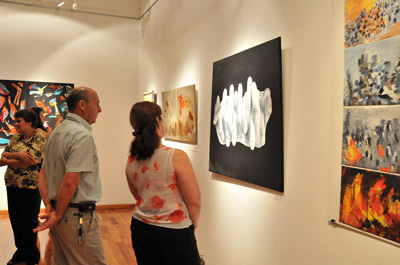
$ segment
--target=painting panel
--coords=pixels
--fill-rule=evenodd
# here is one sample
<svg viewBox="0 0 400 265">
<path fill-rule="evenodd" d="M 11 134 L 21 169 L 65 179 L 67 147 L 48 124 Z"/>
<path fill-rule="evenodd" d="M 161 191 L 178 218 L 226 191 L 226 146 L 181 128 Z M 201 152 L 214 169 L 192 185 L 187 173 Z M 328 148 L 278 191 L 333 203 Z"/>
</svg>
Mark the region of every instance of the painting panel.
<svg viewBox="0 0 400 265">
<path fill-rule="evenodd" d="M 281 38 L 275 39 L 214 63 L 213 68 L 210 139 L 210 151 L 209 170 L 216 173 L 235 178 L 278 191 L 283 191 L 283 130 L 282 97 L 281 43 Z"/>
<path fill-rule="evenodd" d="M 400 176 L 381 172 L 377 172 L 348 167 L 342 167 L 341 191 L 340 204 L 340 212 L 339 221 L 356 228 L 381 237 L 400 243 Z"/>
<path fill-rule="evenodd" d="M 143 94 L 143 101 L 145 101 L 157 103 L 157 95 L 158 94 L 154 93 L 154 91 L 149 91 L 151 92 L 147 92 Z"/>
<path fill-rule="evenodd" d="M 26 99 L 28 95 L 28 91 L 26 87 L 26 81 L 8 80 L 0 80 L 0 105 L 1 103 L 0 112 L 0 145 L 6 145 L 12 137 L 16 132 L 14 125 L 15 121 L 15 117 L 14 116 L 17 111 L 25 108 Z"/>
<path fill-rule="evenodd" d="M 162 92 L 162 108 L 164 116 L 164 123 L 166 132 L 165 139 L 170 140 L 177 140 L 178 138 L 178 128 L 177 105 L 177 101 L 176 90 L 172 90 L 168 91 Z"/>
<path fill-rule="evenodd" d="M 345 47 L 351 47 L 384 39 L 392 37 L 400 34 L 400 0 L 346 0 L 345 5 Z"/>
<path fill-rule="evenodd" d="M 150 92 L 144 93 L 143 96 L 143 101 L 153 102 L 153 93 L 152 91 Z"/>
<path fill-rule="evenodd" d="M 344 119 L 342 145 L 342 164 L 387 172 L 400 173 L 399 161 L 400 147 L 400 121 L 398 117 L 400 112 L 400 106 L 385 107 L 344 108 Z"/>
<path fill-rule="evenodd" d="M 45 120 L 44 125 L 50 133 L 54 127 L 56 115 L 66 116 L 67 110 L 66 98 L 74 86 L 73 84 L 42 82 L 23 81 L 0 80 L 0 99 L 1 103 L 0 132 L 0 145 L 6 145 L 16 132 L 14 127 L 15 119 L 14 115 L 17 110 L 36 106 L 43 109 Z"/>
<path fill-rule="evenodd" d="M 50 133 L 54 129 L 55 121 L 57 116 L 62 116 L 64 119 L 67 114 L 68 110 L 66 99 L 73 88 L 75 84 L 67 83 L 59 83 L 41 82 L 27 81 L 27 88 L 29 91 L 29 95 L 26 99 L 26 107 L 39 107 L 43 109 L 43 113 L 45 117 L 44 125 Z"/>
<path fill-rule="evenodd" d="M 344 106 L 384 105 L 400 104 L 400 36 L 389 39 L 348 49 L 345 50 L 345 69 Z"/>
<path fill-rule="evenodd" d="M 178 105 L 177 103 L 178 110 L 177 108 L 178 124 L 178 140 L 185 142 L 193 143 L 197 143 L 197 112 L 196 95 L 195 84 L 190 86 L 183 87 L 177 89 L 177 99 Z"/>
</svg>

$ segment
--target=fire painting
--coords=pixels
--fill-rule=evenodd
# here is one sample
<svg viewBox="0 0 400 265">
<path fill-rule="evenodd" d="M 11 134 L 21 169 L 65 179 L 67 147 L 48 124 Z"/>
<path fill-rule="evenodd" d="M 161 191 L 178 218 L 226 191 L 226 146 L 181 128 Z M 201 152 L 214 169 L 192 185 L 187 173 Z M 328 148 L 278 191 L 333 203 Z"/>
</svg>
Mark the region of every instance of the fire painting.
<svg viewBox="0 0 400 265">
<path fill-rule="evenodd" d="M 74 86 L 73 84 L 59 83 L 26 81 L 0 80 L 0 145 L 6 145 L 16 132 L 14 125 L 15 121 L 15 112 L 21 109 L 28 108 L 36 106 L 42 108 L 46 120 L 44 126 L 48 128 L 49 133 L 54 127 L 55 119 L 59 114 L 65 117 L 67 110 L 66 98 Z"/>
<path fill-rule="evenodd" d="M 393 241 L 400 243 L 400 176 L 379 172 L 365 170 L 348 167 L 342 167 L 341 195 L 340 204 L 340 222 L 344 223 L 356 228 Z"/>
<path fill-rule="evenodd" d="M 277 38 L 221 60 L 213 63 L 213 73 L 211 105 L 210 146 L 209 171 L 241 180 L 277 191 L 283 192 L 284 186 L 283 155 L 283 124 L 282 101 L 282 75 L 281 52 L 281 38 Z"/>
<path fill-rule="evenodd" d="M 400 121 L 399 117 L 400 109 L 400 105 L 394 106 L 384 106 L 364 108 L 344 108 L 344 116 L 342 154 L 342 164 L 381 171 L 385 172 L 400 173 Z"/>
<path fill-rule="evenodd" d="M 195 85 L 188 86 L 168 91 L 162 92 L 162 106 L 164 117 L 164 122 L 166 129 L 165 140 L 172 140 L 190 143 L 194 144 L 197 143 L 197 105 Z"/>
</svg>

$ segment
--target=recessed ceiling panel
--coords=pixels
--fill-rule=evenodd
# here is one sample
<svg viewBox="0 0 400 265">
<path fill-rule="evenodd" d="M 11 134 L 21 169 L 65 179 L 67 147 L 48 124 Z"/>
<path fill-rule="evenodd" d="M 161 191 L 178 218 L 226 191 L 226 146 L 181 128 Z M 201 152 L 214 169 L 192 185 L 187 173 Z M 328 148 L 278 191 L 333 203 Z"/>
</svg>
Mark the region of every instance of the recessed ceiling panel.
<svg viewBox="0 0 400 265">
<path fill-rule="evenodd" d="M 81 12 L 94 13 L 98 14 L 133 18 L 137 19 L 141 17 L 144 12 L 157 0 L 4 0 L 0 0 L 1 2 L 5 2 L 19 4 L 49 8 L 72 11 Z"/>
</svg>

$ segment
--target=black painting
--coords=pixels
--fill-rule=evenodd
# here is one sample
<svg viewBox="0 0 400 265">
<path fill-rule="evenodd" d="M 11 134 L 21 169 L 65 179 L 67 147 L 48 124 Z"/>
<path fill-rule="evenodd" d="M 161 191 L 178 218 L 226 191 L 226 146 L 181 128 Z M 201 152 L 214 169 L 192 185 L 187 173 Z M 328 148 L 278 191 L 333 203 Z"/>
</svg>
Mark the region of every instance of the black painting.
<svg viewBox="0 0 400 265">
<path fill-rule="evenodd" d="M 282 76 L 281 53 L 281 37 L 270 41 L 213 63 L 212 102 L 211 115 L 209 171 L 214 172 L 278 191 L 283 192 L 283 125 L 282 102 Z"/>
<path fill-rule="evenodd" d="M 74 86 L 74 84 L 64 83 L 43 82 L 8 80 L 0 80 L 0 145 L 7 145 L 11 138 L 17 132 L 14 126 L 15 120 L 14 114 L 19 110 L 32 107 L 39 107 L 43 109 L 43 113 L 45 117 L 45 121 L 44 125 L 47 129 L 50 133 L 54 127 L 55 119 L 58 115 L 65 117 L 67 110 L 66 98 Z"/>
</svg>

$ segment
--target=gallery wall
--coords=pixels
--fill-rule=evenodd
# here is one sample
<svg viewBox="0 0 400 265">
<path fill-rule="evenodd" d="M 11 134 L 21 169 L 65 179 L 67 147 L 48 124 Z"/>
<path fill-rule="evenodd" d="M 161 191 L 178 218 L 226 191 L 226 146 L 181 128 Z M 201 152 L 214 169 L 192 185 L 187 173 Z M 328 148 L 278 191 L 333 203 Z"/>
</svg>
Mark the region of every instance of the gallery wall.
<svg viewBox="0 0 400 265">
<path fill-rule="evenodd" d="M 312 265 L 389 264 L 400 258 L 398 247 L 363 234 L 345 228 L 333 226 L 328 222 L 332 218 L 337 219 L 339 213 L 341 140 L 344 45 L 344 0 L 312 0 L 298 1 L 254 0 L 250 1 L 232 0 L 184 0 L 158 1 L 147 16 L 142 19 L 140 30 L 138 101 L 144 91 L 155 90 L 160 97 L 162 91 L 195 84 L 198 91 L 198 145 L 191 145 L 168 141 L 163 143 L 186 150 L 192 160 L 202 192 L 202 211 L 197 235 L 200 251 L 209 265 L 248 264 L 255 265 Z M 278 37 L 282 38 L 285 174 L 284 179 L 285 193 L 279 193 L 212 173 L 208 171 L 212 73 L 213 62 Z"/>
<path fill-rule="evenodd" d="M 99 114 L 97 121 L 93 126 L 93 132 L 99 154 L 100 164 L 100 171 L 103 187 L 103 197 L 99 204 L 125 204 L 133 202 L 128 190 L 124 173 L 124 168 L 131 138 L 128 118 L 130 108 L 133 103 L 137 84 L 138 60 L 139 21 L 113 18 L 103 16 L 79 14 L 68 12 L 20 6 L 0 3 L 0 59 L 0 79 L 43 81 L 73 83 L 77 86 L 84 85 L 96 89 L 99 95 L 103 112 Z M 5 170 L 4 166 L 0 171 L 0 210 L 7 210 L 6 196 L 3 177 Z M 1 153 L 4 147 L 0 147 Z"/>
<path fill-rule="evenodd" d="M 342 113 L 344 0 L 247 0 L 165 0 L 158 2 L 140 22 L 122 19 L 39 9 L 0 3 L 0 78 L 45 81 L 69 82 L 93 87 L 98 91 L 103 109 L 93 130 L 99 153 L 103 192 L 102 204 L 121 204 L 133 202 L 125 183 L 123 170 L 131 136 L 127 120 L 129 110 L 133 102 L 141 99 L 143 92 L 155 90 L 160 97 L 162 91 L 195 84 L 198 91 L 198 143 L 194 146 L 165 140 L 165 144 L 185 150 L 191 158 L 202 192 L 202 210 L 199 227 L 196 232 L 200 250 L 208 265 L 314 265 L 391 264 L 400 258 L 398 247 L 356 232 L 330 225 L 328 219 L 338 217 L 339 201 Z M 285 192 L 279 193 L 212 173 L 208 169 L 212 74 L 213 62 L 272 39 L 282 37 L 285 174 L 284 178 Z M 6 209 L 5 189 L 2 176 L 0 182 L 0 210 Z M 0 176 L 4 175 L 4 168 L 0 168 Z"/>
</svg>

